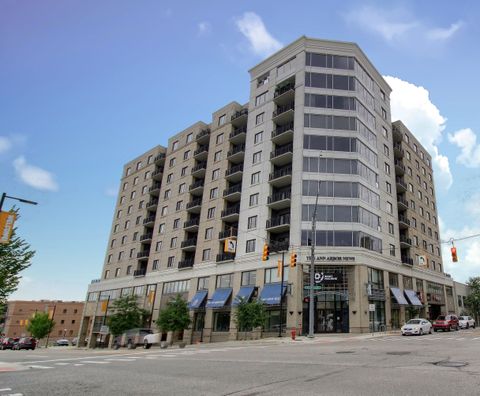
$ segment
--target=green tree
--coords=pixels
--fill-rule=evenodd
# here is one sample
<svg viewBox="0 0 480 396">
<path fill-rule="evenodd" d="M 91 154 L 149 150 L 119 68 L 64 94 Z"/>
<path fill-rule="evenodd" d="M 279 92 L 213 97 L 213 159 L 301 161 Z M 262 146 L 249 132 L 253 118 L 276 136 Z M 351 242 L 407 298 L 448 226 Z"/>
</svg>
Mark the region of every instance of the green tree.
<svg viewBox="0 0 480 396">
<path fill-rule="evenodd" d="M 130 295 L 118 299 L 114 301 L 110 310 L 112 313 L 108 318 L 107 322 L 109 327 L 109 329 L 113 336 L 117 336 L 122 334 L 127 330 L 134 328 L 142 327 L 146 318 L 149 314 L 147 310 L 140 308 L 138 304 L 137 297 L 132 295 Z"/>
<path fill-rule="evenodd" d="M 51 331 L 55 325 L 55 322 L 49 318 L 49 313 L 40 312 L 34 314 L 27 325 L 26 330 L 34 337 L 40 340 L 46 337 Z"/>
<path fill-rule="evenodd" d="M 166 308 L 160 311 L 158 318 L 155 323 L 160 330 L 166 332 L 170 331 L 175 332 L 180 332 L 188 328 L 191 322 L 189 311 L 187 303 L 179 293 L 176 297 L 168 302 Z"/>
<path fill-rule="evenodd" d="M 469 293 L 466 298 L 465 302 L 469 310 L 471 315 L 475 316 L 477 323 L 480 313 L 480 277 L 472 277 L 468 280 L 467 285 L 469 288 Z"/>
<path fill-rule="evenodd" d="M 235 321 L 237 325 L 239 331 L 244 331 L 246 336 L 247 331 L 251 331 L 255 328 L 260 327 L 264 327 L 266 320 L 265 306 L 261 301 L 255 300 L 248 302 L 246 298 L 241 298 L 236 308 L 235 315 Z"/>
<path fill-rule="evenodd" d="M 14 228 L 9 244 L 0 244 L 0 304 L 4 310 L 8 296 L 17 290 L 21 277 L 20 273 L 31 265 L 31 261 L 35 253 L 31 248 L 30 245 L 21 238 L 16 235 L 16 228 Z"/>
</svg>

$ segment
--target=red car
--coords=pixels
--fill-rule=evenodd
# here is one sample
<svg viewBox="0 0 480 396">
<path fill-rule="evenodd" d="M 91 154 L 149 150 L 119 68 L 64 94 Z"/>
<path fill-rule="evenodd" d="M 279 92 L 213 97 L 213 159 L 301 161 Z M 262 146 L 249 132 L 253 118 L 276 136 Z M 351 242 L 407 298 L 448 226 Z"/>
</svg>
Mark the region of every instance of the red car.
<svg viewBox="0 0 480 396">
<path fill-rule="evenodd" d="M 1 350 L 12 349 L 15 344 L 15 343 L 19 341 L 19 338 L 17 338 L 5 337 L 0 345 L 0 348 Z"/>
<path fill-rule="evenodd" d="M 37 343 L 35 338 L 31 337 L 22 337 L 24 338 L 20 338 L 20 340 L 14 344 L 12 349 L 14 350 L 18 350 L 27 349 L 35 350 Z"/>
<path fill-rule="evenodd" d="M 435 332 L 439 330 L 448 331 L 455 330 L 459 331 L 459 321 L 457 316 L 453 315 L 440 315 L 433 323 L 433 328 Z"/>
</svg>

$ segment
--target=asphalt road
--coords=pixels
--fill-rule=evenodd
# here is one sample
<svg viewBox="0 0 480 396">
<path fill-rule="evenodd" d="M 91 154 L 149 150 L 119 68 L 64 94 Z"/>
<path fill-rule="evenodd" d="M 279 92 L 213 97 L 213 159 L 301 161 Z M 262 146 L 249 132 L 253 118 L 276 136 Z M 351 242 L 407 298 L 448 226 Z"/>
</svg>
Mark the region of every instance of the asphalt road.
<svg viewBox="0 0 480 396">
<path fill-rule="evenodd" d="M 275 339 L 257 342 L 212 344 L 188 346 L 184 349 L 113 350 L 38 349 L 34 351 L 0 351 L 0 395 L 233 395 L 237 396 L 282 395 L 437 395 L 480 395 L 480 330 L 464 330 L 458 332 L 433 334 L 420 337 L 405 337 L 394 335 L 372 337 L 347 335 L 318 337 L 313 340 L 292 341 Z"/>
</svg>

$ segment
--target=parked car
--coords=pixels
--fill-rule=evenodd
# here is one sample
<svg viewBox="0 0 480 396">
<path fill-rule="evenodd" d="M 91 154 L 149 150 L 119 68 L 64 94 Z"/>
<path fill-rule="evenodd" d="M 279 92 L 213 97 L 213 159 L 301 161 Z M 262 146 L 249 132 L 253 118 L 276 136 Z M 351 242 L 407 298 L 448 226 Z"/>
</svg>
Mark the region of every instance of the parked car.
<svg viewBox="0 0 480 396">
<path fill-rule="evenodd" d="M 149 349 L 152 345 L 156 344 L 160 344 L 160 343 L 162 340 L 162 334 L 160 333 L 154 333 L 150 334 L 144 335 L 143 344 L 144 349 Z"/>
<path fill-rule="evenodd" d="M 127 331 L 120 336 L 115 337 L 113 344 L 113 348 L 117 349 L 120 347 L 125 346 L 130 349 L 134 349 L 138 346 L 142 346 L 144 341 L 144 337 L 149 334 L 153 333 L 151 329 L 139 328 L 135 328 Z"/>
<path fill-rule="evenodd" d="M 20 338 L 18 342 L 15 342 L 12 348 L 14 350 L 19 350 L 26 349 L 35 350 L 37 343 L 35 338 L 31 337 L 22 337 L 24 338 Z"/>
<path fill-rule="evenodd" d="M 4 337 L 2 342 L 0 346 L 0 349 L 4 350 L 8 349 L 12 349 L 15 343 L 19 341 L 19 338 Z"/>
<path fill-rule="evenodd" d="M 450 315 L 440 315 L 433 323 L 433 328 L 435 332 L 439 330 L 448 331 L 455 330 L 459 331 L 459 324 L 458 317 L 455 315 L 448 314 Z"/>
<path fill-rule="evenodd" d="M 72 339 L 71 344 L 72 346 L 76 346 L 78 342 L 78 337 L 76 337 Z"/>
<path fill-rule="evenodd" d="M 70 344 L 68 340 L 66 339 L 58 339 L 60 340 L 56 340 L 54 343 L 55 346 L 69 346 Z"/>
<path fill-rule="evenodd" d="M 402 326 L 401 330 L 402 336 L 411 335 L 415 335 L 432 334 L 432 324 L 427 320 L 422 318 L 410 319 L 406 324 Z"/>
<path fill-rule="evenodd" d="M 470 316 L 459 316 L 459 327 L 465 329 L 469 329 L 470 327 L 474 328 L 476 327 L 475 320 Z"/>
</svg>

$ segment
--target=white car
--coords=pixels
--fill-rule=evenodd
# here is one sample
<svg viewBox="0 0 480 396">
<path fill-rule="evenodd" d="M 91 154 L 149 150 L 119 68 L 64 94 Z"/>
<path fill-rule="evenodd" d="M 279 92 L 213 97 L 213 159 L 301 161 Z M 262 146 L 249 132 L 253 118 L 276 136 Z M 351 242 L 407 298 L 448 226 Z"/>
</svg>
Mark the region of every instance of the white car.
<svg viewBox="0 0 480 396">
<path fill-rule="evenodd" d="M 409 335 L 415 335 L 432 334 L 432 324 L 428 320 L 420 318 L 412 319 L 402 326 L 401 330 L 402 336 Z"/>
<path fill-rule="evenodd" d="M 149 349 L 152 345 L 160 344 L 162 334 L 158 333 L 154 333 L 145 335 L 143 341 L 143 346 L 145 349 Z"/>
<path fill-rule="evenodd" d="M 467 329 L 471 327 L 474 328 L 476 327 L 475 320 L 470 316 L 459 316 L 459 326 L 460 328 Z"/>
</svg>

